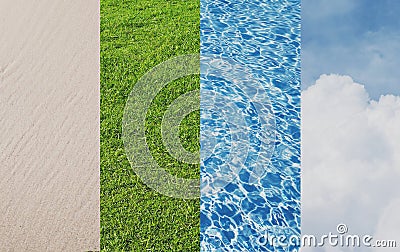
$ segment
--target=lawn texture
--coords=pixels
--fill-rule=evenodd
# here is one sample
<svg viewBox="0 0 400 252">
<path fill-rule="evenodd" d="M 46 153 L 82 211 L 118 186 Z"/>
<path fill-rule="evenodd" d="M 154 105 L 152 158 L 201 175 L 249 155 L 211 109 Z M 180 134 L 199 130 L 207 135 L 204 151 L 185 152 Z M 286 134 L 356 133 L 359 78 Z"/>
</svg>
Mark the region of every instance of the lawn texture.
<svg viewBox="0 0 400 252">
<path fill-rule="evenodd" d="M 136 82 L 148 71 L 158 64 L 175 56 L 200 52 L 199 10 L 200 6 L 197 0 L 176 1 L 154 0 L 125 1 L 101 0 L 101 24 L 100 28 L 101 54 L 101 137 L 101 251 L 199 251 L 199 199 L 191 200 L 176 199 L 161 195 L 143 184 L 133 171 L 126 156 L 122 139 L 122 119 L 126 100 Z M 161 124 L 164 113 L 173 100 L 185 93 L 199 88 L 199 76 L 188 76 L 168 84 L 156 97 L 147 113 L 146 126 L 147 141 L 152 154 L 159 165 L 172 174 L 186 178 L 199 178 L 199 165 L 188 165 L 175 160 L 164 147 L 161 136 Z M 194 151 L 199 149 L 199 112 L 197 111 L 187 116 L 180 125 L 180 137 L 183 145 L 186 149 Z"/>
</svg>

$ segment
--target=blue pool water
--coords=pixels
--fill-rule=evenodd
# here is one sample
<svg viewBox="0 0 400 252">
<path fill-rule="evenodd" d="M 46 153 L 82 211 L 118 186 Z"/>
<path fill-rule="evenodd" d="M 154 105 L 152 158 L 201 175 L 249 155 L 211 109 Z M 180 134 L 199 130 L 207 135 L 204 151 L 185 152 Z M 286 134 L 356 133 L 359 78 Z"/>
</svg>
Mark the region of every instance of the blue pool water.
<svg viewBox="0 0 400 252">
<path fill-rule="evenodd" d="M 201 251 L 296 251 L 298 245 L 271 244 L 265 241 L 266 235 L 283 235 L 287 237 L 300 235 L 300 0 L 240 0 L 236 1 L 214 0 L 201 0 L 201 104 L 200 108 L 201 122 Z"/>
</svg>

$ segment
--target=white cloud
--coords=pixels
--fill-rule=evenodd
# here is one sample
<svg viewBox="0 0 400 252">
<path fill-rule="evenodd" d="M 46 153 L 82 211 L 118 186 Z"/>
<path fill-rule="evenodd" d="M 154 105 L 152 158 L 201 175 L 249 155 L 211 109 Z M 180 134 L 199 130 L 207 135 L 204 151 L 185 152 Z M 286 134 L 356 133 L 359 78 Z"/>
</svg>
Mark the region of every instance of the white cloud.
<svg viewBox="0 0 400 252">
<path fill-rule="evenodd" d="M 397 199 L 400 198 L 399 182 L 400 174 L 400 97 L 391 95 L 381 96 L 378 101 L 371 100 L 363 85 L 355 83 L 351 77 L 336 75 L 322 75 L 315 83 L 302 93 L 302 233 L 307 234 L 318 234 L 334 232 L 337 224 L 344 223 L 348 225 L 350 234 L 377 234 L 382 235 L 381 239 L 385 239 L 385 225 L 394 213 L 400 211 Z"/>
<path fill-rule="evenodd" d="M 392 240 L 397 240 L 397 246 L 400 246 L 400 241 L 398 240 L 400 236 L 400 217 L 399 213 L 400 205 L 400 198 L 392 201 L 384 210 L 378 223 L 377 229 L 374 235 L 375 239 Z M 374 251 L 388 251 L 388 248 L 378 248 Z M 397 251 L 399 248 L 392 248 L 391 250 Z"/>
</svg>

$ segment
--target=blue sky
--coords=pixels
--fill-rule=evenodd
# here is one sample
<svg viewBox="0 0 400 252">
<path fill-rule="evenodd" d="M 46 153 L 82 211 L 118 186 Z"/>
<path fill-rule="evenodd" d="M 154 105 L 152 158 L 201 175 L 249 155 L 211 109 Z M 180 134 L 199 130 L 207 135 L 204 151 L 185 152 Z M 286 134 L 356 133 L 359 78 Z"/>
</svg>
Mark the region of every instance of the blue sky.
<svg viewBox="0 0 400 252">
<path fill-rule="evenodd" d="M 357 82 L 365 85 L 367 91 L 373 99 L 378 99 L 381 94 L 400 94 L 400 0 L 302 0 L 302 75 L 303 89 L 313 84 L 320 75 L 333 73 L 351 76 Z"/>
<path fill-rule="evenodd" d="M 350 234 L 366 234 L 373 235 L 374 239 L 398 239 L 400 235 L 400 193 L 398 186 L 400 175 L 400 141 L 400 74 L 400 16 L 400 0 L 302 0 L 302 79 L 303 83 L 302 106 L 302 234 L 327 234 L 334 231 L 339 222 L 348 225 Z M 320 248 L 304 248 L 302 252 L 327 251 L 325 252 L 362 251 L 350 248 L 333 248 L 328 246 L 324 249 Z M 370 251 L 398 251 L 387 249 Z"/>
</svg>

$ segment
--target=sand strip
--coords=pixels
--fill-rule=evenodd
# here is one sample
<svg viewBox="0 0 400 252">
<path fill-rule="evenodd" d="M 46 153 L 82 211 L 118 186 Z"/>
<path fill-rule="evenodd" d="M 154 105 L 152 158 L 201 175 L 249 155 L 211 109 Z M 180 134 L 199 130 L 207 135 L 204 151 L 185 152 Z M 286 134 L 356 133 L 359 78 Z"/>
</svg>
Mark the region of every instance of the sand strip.
<svg viewBox="0 0 400 252">
<path fill-rule="evenodd" d="M 97 0 L 73 1 L 50 0 L 28 1 L 22 0 L 0 0 L 0 7 L 0 251 L 76 251 L 99 250 L 99 4 Z"/>
</svg>

